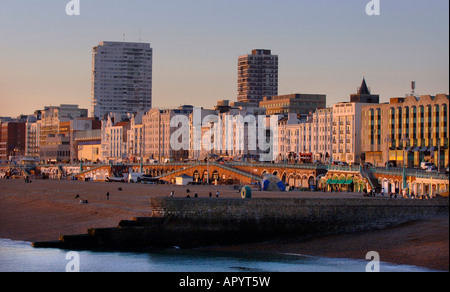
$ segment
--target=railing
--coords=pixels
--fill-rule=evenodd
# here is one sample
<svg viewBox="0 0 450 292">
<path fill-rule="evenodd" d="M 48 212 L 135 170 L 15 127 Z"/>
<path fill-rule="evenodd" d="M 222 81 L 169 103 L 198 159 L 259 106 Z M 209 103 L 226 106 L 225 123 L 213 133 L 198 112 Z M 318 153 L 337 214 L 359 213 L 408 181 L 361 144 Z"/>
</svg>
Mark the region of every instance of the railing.
<svg viewBox="0 0 450 292">
<path fill-rule="evenodd" d="M 319 170 L 351 172 L 360 172 L 360 166 L 353 165 L 353 166 L 328 165 L 314 164 L 300 164 L 278 163 L 257 163 L 237 162 L 223 163 L 211 162 L 210 165 L 214 165 L 233 168 L 233 171 L 245 173 L 247 172 L 235 168 L 241 166 L 259 168 L 285 168 L 311 170 Z M 81 165 L 84 167 L 91 167 L 90 170 L 86 169 L 82 173 L 105 166 L 121 166 L 138 167 L 142 166 L 147 167 L 163 167 L 180 166 L 185 167 L 206 166 L 208 162 L 179 162 L 175 163 L 160 163 L 156 164 L 126 163 L 99 163 L 55 164 L 29 165 L 22 165 L 14 164 L 0 165 L 0 167 L 7 168 L 20 168 L 49 167 L 55 167 L 60 169 L 62 167 L 80 167 Z M 447 174 L 430 173 L 420 169 L 406 169 L 406 176 L 410 176 L 420 178 L 442 180 L 449 180 L 449 175 Z M 387 169 L 382 167 L 371 167 L 369 170 L 373 173 L 378 174 L 399 176 L 403 175 L 403 168 L 391 168 Z"/>
<path fill-rule="evenodd" d="M 405 170 L 406 176 L 410 176 L 418 178 L 432 179 L 431 178 L 439 180 L 449 180 L 449 175 L 447 174 L 432 173 L 419 169 L 407 169 Z M 403 169 L 401 168 L 389 168 L 388 170 L 385 168 L 381 168 L 373 167 L 369 169 L 374 173 L 386 175 L 402 176 L 403 174 Z"/>
</svg>

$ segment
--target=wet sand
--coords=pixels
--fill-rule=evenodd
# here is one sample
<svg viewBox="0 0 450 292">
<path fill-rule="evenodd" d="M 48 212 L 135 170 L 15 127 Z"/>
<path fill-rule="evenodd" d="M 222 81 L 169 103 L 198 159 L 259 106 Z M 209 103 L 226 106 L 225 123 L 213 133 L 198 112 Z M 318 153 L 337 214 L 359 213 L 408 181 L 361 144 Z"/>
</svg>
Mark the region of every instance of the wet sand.
<svg viewBox="0 0 450 292">
<path fill-rule="evenodd" d="M 160 196 L 168 196 L 171 191 L 175 191 L 175 197 L 186 197 L 186 189 L 190 189 L 192 198 L 196 191 L 200 197 L 208 197 L 211 191 L 214 196 L 218 189 L 221 197 L 239 198 L 240 194 L 229 186 L 212 187 L 204 186 L 193 186 L 185 187 L 164 185 L 162 186 L 135 184 L 105 183 L 88 183 L 72 181 L 34 181 L 29 185 L 20 180 L 13 181 L 0 179 L 0 238 L 32 242 L 57 240 L 61 235 L 72 234 L 85 234 L 88 228 L 102 228 L 115 227 L 122 220 L 151 215 L 149 198 Z M 389 229 L 355 234 L 330 236 L 308 240 L 289 240 L 222 248 L 227 249 L 245 250 L 249 249 L 274 252 L 291 253 L 341 258 L 364 259 L 368 251 L 378 251 L 382 261 L 398 264 L 413 265 L 444 271 L 449 271 L 449 219 L 448 214 L 441 217 L 424 220 Z M 295 192 L 287 193 L 274 193 L 254 192 L 253 197 L 258 198 L 270 197 L 289 198 L 361 198 L 360 194 L 312 193 Z M 88 200 L 89 204 L 80 204 L 79 200 Z M 106 197 L 107 192 L 111 193 L 108 201 Z M 74 199 L 77 194 L 81 197 Z"/>
</svg>

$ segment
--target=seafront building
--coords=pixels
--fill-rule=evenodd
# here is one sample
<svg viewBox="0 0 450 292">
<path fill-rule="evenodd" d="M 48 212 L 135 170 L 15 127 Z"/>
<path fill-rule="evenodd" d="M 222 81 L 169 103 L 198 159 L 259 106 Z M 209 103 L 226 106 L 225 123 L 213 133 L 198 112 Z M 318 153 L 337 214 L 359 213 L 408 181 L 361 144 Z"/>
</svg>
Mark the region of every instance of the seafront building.
<svg viewBox="0 0 450 292">
<path fill-rule="evenodd" d="M 149 43 L 115 42 L 102 42 L 93 48 L 92 61 L 92 80 L 91 103 L 91 116 L 101 118 L 112 112 L 117 113 L 124 117 L 128 114 L 143 110 L 148 111 L 152 106 L 152 71 L 153 51 Z"/>
<path fill-rule="evenodd" d="M 177 141 L 170 140 L 175 138 L 174 132 L 179 130 L 179 127 L 171 127 L 171 119 L 176 116 L 184 116 L 187 121 L 189 121 L 189 115 L 193 113 L 193 107 L 188 105 L 173 109 L 152 109 L 145 113 L 145 114 L 142 118 L 144 137 L 144 149 L 143 153 L 145 158 L 155 160 L 159 162 L 171 162 L 178 161 L 189 158 L 189 149 L 185 149 L 175 150 L 170 146 L 177 142 Z M 190 135 L 189 128 L 181 134 L 188 138 Z"/>
<path fill-rule="evenodd" d="M 7 121 L 5 122 L 0 122 L 0 161 L 13 161 L 17 158 L 25 154 L 26 144 L 25 145 L 26 137 L 26 123 L 21 121 Z"/>
<path fill-rule="evenodd" d="M 435 96 L 424 95 L 419 98 L 414 96 L 403 98 L 391 98 L 389 103 L 373 105 L 363 105 L 362 110 L 362 138 L 361 151 L 366 154 L 365 160 L 378 166 L 385 166 L 388 161 L 393 166 L 419 167 L 421 162 L 432 162 L 435 166 L 448 167 L 449 161 L 449 95 L 439 94 Z"/>
<path fill-rule="evenodd" d="M 88 109 L 80 109 L 78 105 L 63 105 L 59 106 L 49 106 L 38 112 L 40 118 L 37 122 L 37 132 L 39 144 L 39 155 L 41 161 L 50 162 L 50 156 L 53 158 L 52 162 L 58 162 L 53 159 L 58 155 L 51 155 L 46 152 L 50 151 L 54 152 L 52 147 L 54 143 L 67 143 L 60 141 L 54 141 L 56 136 L 61 135 L 61 125 L 63 125 L 63 133 L 67 128 L 64 122 L 69 122 L 76 119 L 88 117 Z M 51 142 L 47 141 L 48 136 L 52 138 Z M 50 145 L 50 149 L 46 147 Z M 69 145 L 69 151 L 71 150 Z M 69 161 L 70 159 L 70 153 L 69 155 Z M 66 159 L 65 155 L 63 159 Z M 70 138 L 69 143 L 70 145 Z"/>
</svg>

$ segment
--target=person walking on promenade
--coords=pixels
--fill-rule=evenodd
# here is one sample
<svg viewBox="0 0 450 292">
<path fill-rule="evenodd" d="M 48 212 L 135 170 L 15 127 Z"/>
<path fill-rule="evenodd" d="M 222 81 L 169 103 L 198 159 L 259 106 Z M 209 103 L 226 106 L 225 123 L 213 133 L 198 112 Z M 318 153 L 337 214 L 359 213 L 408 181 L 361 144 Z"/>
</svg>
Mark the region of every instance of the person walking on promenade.
<svg viewBox="0 0 450 292">
<path fill-rule="evenodd" d="M 210 198 L 212 198 L 212 192 L 210 192 L 209 195 Z"/>
<path fill-rule="evenodd" d="M 219 198 L 220 194 L 218 190 L 216 193 L 216 198 Z"/>
<path fill-rule="evenodd" d="M 174 196 L 174 192 L 173 190 L 170 194 L 170 198 L 173 198 Z"/>
<path fill-rule="evenodd" d="M 109 200 L 110 194 L 108 191 L 106 195 L 107 200 Z"/>
</svg>

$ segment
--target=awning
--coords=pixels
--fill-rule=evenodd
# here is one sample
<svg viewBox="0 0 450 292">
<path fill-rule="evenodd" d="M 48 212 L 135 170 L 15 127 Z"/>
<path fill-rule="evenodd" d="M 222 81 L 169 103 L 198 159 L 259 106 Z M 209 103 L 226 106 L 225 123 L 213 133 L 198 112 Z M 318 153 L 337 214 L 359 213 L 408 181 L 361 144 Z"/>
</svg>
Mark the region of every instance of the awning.
<svg viewBox="0 0 450 292">
<path fill-rule="evenodd" d="M 333 180 L 328 184 L 333 185 L 338 183 L 338 180 Z"/>
<path fill-rule="evenodd" d="M 428 147 L 422 147 L 420 150 L 420 152 L 426 152 L 428 149 Z"/>
<path fill-rule="evenodd" d="M 346 180 L 339 180 L 336 184 L 343 185 L 341 184 L 345 184 Z"/>
<path fill-rule="evenodd" d="M 420 151 L 420 147 L 415 147 L 417 148 L 414 148 L 413 152 L 417 152 Z"/>
<path fill-rule="evenodd" d="M 332 179 L 328 179 L 326 183 L 327 184 L 331 184 L 331 183 L 333 180 Z"/>
<path fill-rule="evenodd" d="M 437 147 L 430 147 L 429 150 L 429 152 L 434 152 L 436 148 Z"/>
<path fill-rule="evenodd" d="M 353 180 L 348 180 L 343 184 L 348 185 L 349 185 L 353 183 Z"/>
<path fill-rule="evenodd" d="M 406 149 L 407 152 L 411 151 L 412 147 L 410 147 Z"/>
</svg>

